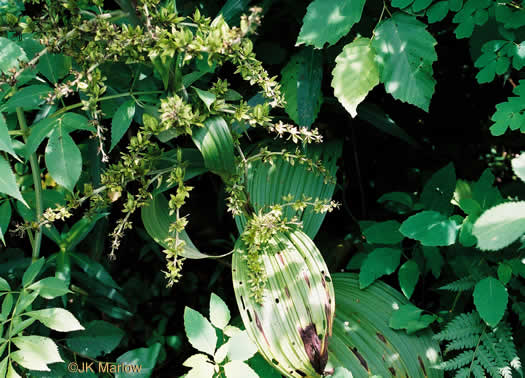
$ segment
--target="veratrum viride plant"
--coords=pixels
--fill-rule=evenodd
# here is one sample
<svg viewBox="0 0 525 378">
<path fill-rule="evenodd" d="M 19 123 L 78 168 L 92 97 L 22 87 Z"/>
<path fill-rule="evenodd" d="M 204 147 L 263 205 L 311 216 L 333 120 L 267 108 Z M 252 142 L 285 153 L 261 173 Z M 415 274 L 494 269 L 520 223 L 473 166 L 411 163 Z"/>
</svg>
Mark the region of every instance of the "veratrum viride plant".
<svg viewBox="0 0 525 378">
<path fill-rule="evenodd" d="M 328 341 L 331 335 L 335 306 L 334 290 L 327 267 L 319 251 L 311 239 L 299 229 L 277 230 L 258 246 L 264 251 L 259 254 L 241 238 L 236 245 L 232 260 L 232 271 L 234 290 L 241 315 L 248 334 L 258 347 L 262 355 L 282 373 L 289 377 L 320 376 L 324 375 L 328 357 Z M 260 268 L 256 276 L 250 267 L 255 262 Z M 250 232 L 250 224 L 246 232 Z"/>
</svg>

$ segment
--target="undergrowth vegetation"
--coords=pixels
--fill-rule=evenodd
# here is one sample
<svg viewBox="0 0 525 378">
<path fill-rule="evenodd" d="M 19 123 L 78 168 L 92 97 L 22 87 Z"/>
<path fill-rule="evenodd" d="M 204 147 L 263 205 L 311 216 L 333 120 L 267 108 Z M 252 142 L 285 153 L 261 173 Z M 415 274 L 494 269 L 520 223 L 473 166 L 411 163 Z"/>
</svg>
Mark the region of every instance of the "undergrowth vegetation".
<svg viewBox="0 0 525 378">
<path fill-rule="evenodd" d="M 521 361 L 525 356 L 525 80 L 525 2 L 521 0 L 280 0 L 191 0 L 0 0 L 0 377 L 136 376 L 205 378 L 218 377 L 523 377 Z"/>
</svg>

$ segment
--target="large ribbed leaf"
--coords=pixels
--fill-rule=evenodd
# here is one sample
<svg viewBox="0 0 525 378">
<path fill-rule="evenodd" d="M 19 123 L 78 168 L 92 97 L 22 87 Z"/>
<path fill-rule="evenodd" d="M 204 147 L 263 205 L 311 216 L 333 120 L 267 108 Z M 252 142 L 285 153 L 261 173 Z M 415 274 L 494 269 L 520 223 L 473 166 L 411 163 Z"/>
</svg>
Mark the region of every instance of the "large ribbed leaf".
<svg viewBox="0 0 525 378">
<path fill-rule="evenodd" d="M 293 121 L 300 126 L 310 127 L 315 120 L 320 109 L 322 101 L 322 95 L 321 86 L 323 70 L 322 66 L 323 62 L 322 54 L 318 51 L 311 48 L 305 48 L 293 56 L 288 63 L 282 70 L 282 90 L 286 99 L 285 110 Z"/>
<path fill-rule="evenodd" d="M 389 326 L 389 320 L 394 309 L 409 303 L 403 295 L 384 283 L 377 282 L 363 290 L 359 290 L 359 282 L 357 274 L 346 273 L 332 274 L 336 298 L 336 313 L 333 329 L 333 335 L 329 345 L 329 365 L 334 367 L 343 366 L 352 372 L 354 378 L 364 378 L 373 375 L 385 377 L 436 378 L 443 377 L 443 371 L 431 368 L 442 358 L 438 343 L 432 340 L 432 332 L 428 330 L 409 336 L 405 332 L 393 330 Z"/>
<path fill-rule="evenodd" d="M 300 230 L 292 230 L 284 233 L 276 233 L 269 242 L 268 253 L 260 254 L 260 264 L 267 278 L 263 293 L 263 302 L 259 305 L 251 294 L 250 276 L 246 257 L 247 249 L 241 238 L 237 243 L 232 260 L 232 277 L 236 299 L 247 333 L 257 346 L 262 356 L 285 376 L 294 378 L 311 377 L 320 377 L 325 368 L 327 355 L 326 344 L 332 331 L 334 304 L 334 295 L 332 282 L 326 265 L 320 252 L 310 238 Z"/>
<path fill-rule="evenodd" d="M 419 21 L 415 17 L 400 13 L 395 13 L 392 17 L 382 22 L 375 30 L 372 45 L 375 50 L 380 69 L 380 79 L 385 85 L 386 91 L 399 100 L 415 105 L 424 110 L 428 111 L 435 84 L 432 65 L 437 58 L 434 46 L 438 43 L 426 29 L 426 25 Z"/>
<path fill-rule="evenodd" d="M 205 165 L 209 170 L 222 176 L 226 176 L 235 172 L 236 169 L 235 162 L 233 141 L 229 127 L 223 118 L 217 116 L 209 118 L 204 122 L 204 126 L 198 129 L 194 132 L 192 137 L 194 142 L 203 155 Z"/>
<path fill-rule="evenodd" d="M 144 206 L 141 210 L 141 215 L 144 226 L 149 235 L 158 243 L 164 247 L 168 247 L 164 241 L 169 235 L 169 225 L 176 220 L 175 215 L 170 216 L 169 213 L 168 201 L 162 193 L 154 196 L 152 200 L 150 200 L 148 205 Z M 193 259 L 216 258 L 225 256 L 210 255 L 200 252 L 195 246 L 185 231 L 184 231 L 179 234 L 181 239 L 185 241 L 185 244 L 183 256 L 187 258 Z"/>
<path fill-rule="evenodd" d="M 249 165 L 248 183 L 247 187 L 253 207 L 257 211 L 265 206 L 284 203 L 282 197 L 291 194 L 298 200 L 304 195 L 314 198 L 331 199 L 336 184 L 324 183 L 324 176 L 308 171 L 305 166 L 297 164 L 292 165 L 280 158 L 274 158 L 273 165 L 263 163 L 259 160 Z M 338 142 L 328 142 L 320 145 L 310 146 L 307 154 L 314 162 L 321 160 L 328 171 L 334 178 L 337 170 L 336 162 L 342 151 L 342 144 Z M 297 213 L 288 206 L 283 211 L 283 216 L 290 218 L 295 215 L 303 222 L 303 232 L 313 239 L 317 233 L 326 214 L 315 213 L 310 206 L 303 211 Z M 236 217 L 236 224 L 241 234 L 246 223 L 245 217 Z"/>
</svg>

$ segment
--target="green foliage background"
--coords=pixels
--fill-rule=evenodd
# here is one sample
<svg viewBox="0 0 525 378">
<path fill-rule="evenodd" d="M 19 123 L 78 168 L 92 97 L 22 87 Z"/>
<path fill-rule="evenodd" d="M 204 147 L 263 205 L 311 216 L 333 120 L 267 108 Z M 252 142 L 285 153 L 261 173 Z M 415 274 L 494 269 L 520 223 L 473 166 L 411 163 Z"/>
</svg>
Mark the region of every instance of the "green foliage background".
<svg viewBox="0 0 525 378">
<path fill-rule="evenodd" d="M 525 356 L 525 152 L 525 2 L 518 0 L 371 0 L 157 1 L 0 0 L 0 297 L 1 302 L 0 376 L 68 376 L 67 362 L 106 361 L 143 364 L 143 376 L 280 376 L 252 346 L 238 312 L 232 285 L 231 253 L 239 237 L 246 245 L 256 299 L 263 295 L 265 279 L 258 258 L 276 231 L 300 224 L 322 254 L 331 273 L 347 272 L 336 277 L 336 319 L 329 363 L 337 376 L 413 374 L 462 377 L 522 377 L 521 362 Z M 402 357 L 399 364 L 387 365 L 375 353 L 385 335 Z M 373 315 L 349 300 L 354 297 L 385 309 L 374 325 L 359 320 Z M 409 355 L 423 345 L 436 355 L 410 360 Z M 363 335 L 347 336 L 347 322 L 362 326 Z"/>
</svg>

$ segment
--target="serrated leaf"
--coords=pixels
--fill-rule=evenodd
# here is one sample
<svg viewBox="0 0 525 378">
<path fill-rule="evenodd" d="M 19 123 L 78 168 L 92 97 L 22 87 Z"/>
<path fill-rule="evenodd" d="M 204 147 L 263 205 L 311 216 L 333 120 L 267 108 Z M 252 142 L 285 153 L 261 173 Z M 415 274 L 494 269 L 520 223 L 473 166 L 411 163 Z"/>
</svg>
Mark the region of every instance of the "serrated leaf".
<svg viewBox="0 0 525 378">
<path fill-rule="evenodd" d="M 185 307 L 184 316 L 184 326 L 188 340 L 193 347 L 198 350 L 212 355 L 214 354 L 217 342 L 217 335 L 215 329 L 206 318 L 205 318 L 198 312 L 188 307 Z"/>
<path fill-rule="evenodd" d="M 442 213 L 448 215 L 451 213 L 451 206 L 450 202 L 453 196 L 456 186 L 456 178 L 455 169 L 453 163 L 449 163 L 448 165 L 435 172 L 425 184 L 419 201 L 424 205 L 427 210 L 434 210 Z"/>
<path fill-rule="evenodd" d="M 503 135 L 507 129 L 525 131 L 525 113 L 523 112 L 525 109 L 525 84 L 525 80 L 520 80 L 519 85 L 512 91 L 520 97 L 508 97 L 507 102 L 503 102 L 496 105 L 496 111 L 491 118 L 491 120 L 496 123 L 490 127 L 491 134 L 496 136 Z"/>
<path fill-rule="evenodd" d="M 389 248 L 377 248 L 370 253 L 363 262 L 359 275 L 359 279 L 361 290 L 372 284 L 375 280 L 384 275 L 392 274 L 398 267 L 400 262 L 401 252 L 399 249 Z"/>
<path fill-rule="evenodd" d="M 375 60 L 375 52 L 370 48 L 371 42 L 369 38 L 358 38 L 344 47 L 342 52 L 335 59 L 336 64 L 332 73 L 333 77 L 331 85 L 334 89 L 334 94 L 353 118 L 357 115 L 357 106 L 363 101 L 366 96 L 379 82 L 379 69 Z"/>
<path fill-rule="evenodd" d="M 192 368 L 196 367 L 209 361 L 209 357 L 208 356 L 204 354 L 199 353 L 193 355 L 188 358 L 183 362 L 183 366 L 189 367 Z"/>
<path fill-rule="evenodd" d="M 251 367 L 245 363 L 241 361 L 231 361 L 224 365 L 224 370 L 227 378 L 257 378 L 259 377 Z"/>
<path fill-rule="evenodd" d="M 399 281 L 401 289 L 404 295 L 409 299 L 413 293 L 416 285 L 419 279 L 420 273 L 418 265 L 414 260 L 409 260 L 400 267 L 398 274 Z"/>
<path fill-rule="evenodd" d="M 13 146 L 7 125 L 7 124 L 4 117 L 2 113 L 0 113 L 0 151 L 4 151 L 8 153 L 18 160 L 20 160 L 15 152 L 13 148 Z"/>
<path fill-rule="evenodd" d="M 415 0 L 413 4 L 412 5 L 412 10 L 415 12 L 419 12 L 427 8 L 432 2 L 432 0 Z"/>
<path fill-rule="evenodd" d="M 27 287 L 28 290 L 37 290 L 40 296 L 46 299 L 51 299 L 70 293 L 68 286 L 64 281 L 58 278 L 54 277 L 48 277 L 38 281 Z"/>
<path fill-rule="evenodd" d="M 227 355 L 230 343 L 230 340 L 228 340 L 228 341 L 220 346 L 216 351 L 214 355 L 214 360 L 216 364 L 219 364 L 223 362 Z"/>
<path fill-rule="evenodd" d="M 218 296 L 212 293 L 210 299 L 210 320 L 212 324 L 216 327 L 220 329 L 224 329 L 228 324 L 231 318 L 229 309 L 223 300 Z"/>
<path fill-rule="evenodd" d="M 185 378 L 212 378 L 214 377 L 215 369 L 215 365 L 209 362 L 205 362 L 205 363 L 199 365 L 191 369 L 185 376 Z"/>
<path fill-rule="evenodd" d="M 428 20 L 429 23 L 434 23 L 443 20 L 447 15 L 449 10 L 449 6 L 448 1 L 444 0 L 433 4 L 428 9 L 426 13 Z"/>
<path fill-rule="evenodd" d="M 45 85 L 35 84 L 37 85 L 31 85 L 24 87 L 15 93 L 4 105 L 0 106 L 0 112 L 6 112 L 8 113 L 13 112 L 19 107 L 26 111 L 31 110 L 37 109 L 45 102 L 45 98 L 52 90 L 49 86 Z"/>
<path fill-rule="evenodd" d="M 36 370 L 44 370 L 49 371 L 49 368 L 45 365 L 63 361 L 58 351 L 58 347 L 53 340 L 47 337 L 37 336 L 19 336 L 11 339 L 12 342 L 19 348 L 21 353 L 17 357 L 19 358 L 12 358 L 26 368 Z M 34 363 L 41 367 L 46 367 L 43 369 L 35 369 L 28 366 L 33 366 Z"/>
<path fill-rule="evenodd" d="M 48 308 L 46 309 L 38 310 L 25 313 L 25 315 L 37 320 L 38 320 L 47 327 L 56 331 L 64 332 L 68 332 L 80 330 L 83 330 L 84 328 L 73 315 L 68 311 L 64 309 L 60 308 Z"/>
<path fill-rule="evenodd" d="M 45 152 L 45 162 L 51 176 L 58 184 L 73 192 L 76 183 L 80 177 L 82 169 L 82 157 L 80 151 L 70 135 L 66 133 L 63 127 L 57 127 L 51 134 Z"/>
<path fill-rule="evenodd" d="M 241 331 L 230 338 L 229 343 L 228 352 L 227 354 L 231 361 L 232 360 L 245 361 L 249 359 L 254 356 L 257 351 L 257 347 L 251 340 L 248 335 L 247 331 Z"/>
<path fill-rule="evenodd" d="M 289 62 L 282 70 L 281 90 L 286 99 L 285 110 L 292 120 L 300 126 L 310 127 L 315 120 L 319 111 L 323 99 L 322 95 L 321 86 L 323 71 L 322 62 L 323 64 L 322 54 L 312 48 L 303 48 L 300 52 L 292 56 Z"/>
<path fill-rule="evenodd" d="M 110 151 L 116 146 L 126 132 L 130 126 L 134 116 L 135 112 L 135 100 L 132 99 L 125 102 L 121 105 L 119 107 L 113 116 L 111 124 L 111 142 Z"/>
<path fill-rule="evenodd" d="M 508 299 L 508 294 L 504 285 L 498 280 L 492 277 L 487 277 L 476 284 L 473 294 L 474 302 L 475 306 L 481 317 L 486 323 L 492 327 L 496 326 L 502 318 L 506 310 Z"/>
<path fill-rule="evenodd" d="M 29 207 L 26 202 L 23 198 L 20 192 L 14 175 L 8 162 L 0 155 L 0 193 L 4 193 L 20 201 L 27 207 Z"/>
<path fill-rule="evenodd" d="M 117 364 L 132 366 L 141 366 L 140 372 L 133 373 L 133 377 L 147 378 L 151 376 L 161 350 L 161 343 L 156 343 L 146 348 L 139 348 L 127 352 L 117 358 Z M 115 374 L 115 378 L 129 378 L 130 374 L 122 370 Z"/>
<path fill-rule="evenodd" d="M 297 41 L 296 46 L 303 44 L 307 45 L 311 45 L 317 48 L 323 48 L 326 42 L 330 45 L 335 44 L 340 38 L 347 34 L 355 23 L 359 22 L 365 2 L 365 0 L 313 0 L 307 8 L 307 12 L 303 19 L 303 23 Z"/>
<path fill-rule="evenodd" d="M 400 13 L 396 13 L 390 18 L 380 23 L 375 30 L 372 44 L 375 50 L 380 71 L 380 81 L 385 84 L 386 91 L 397 99 L 414 105 L 428 112 L 431 97 L 434 91 L 435 83 L 432 66 L 433 62 L 438 59 L 434 47 L 437 43 L 431 34 L 426 30 L 426 26 L 414 17 Z"/>
<path fill-rule="evenodd" d="M 120 343 L 124 335 L 124 331 L 110 323 L 100 320 L 95 320 L 88 324 L 85 330 L 72 333 L 68 335 L 66 342 L 69 348 L 73 351 L 85 356 L 96 358 L 104 354 L 107 354 L 113 351 Z"/>
<path fill-rule="evenodd" d="M 26 287 L 31 284 L 40 272 L 45 262 L 45 260 L 43 257 L 33 262 L 32 263 L 26 270 L 23 275 L 22 280 L 22 287 Z"/>
<path fill-rule="evenodd" d="M 380 222 L 376 223 L 371 226 L 366 228 L 363 233 L 368 243 L 389 244 L 397 244 L 403 240 L 403 235 L 399 231 L 400 223 L 391 219 L 390 221 Z"/>
<path fill-rule="evenodd" d="M 525 182 L 525 152 L 519 156 L 513 159 L 512 159 L 511 163 L 514 174 L 518 177 L 524 182 Z"/>
<path fill-rule="evenodd" d="M 498 205 L 484 212 L 476 221 L 473 228 L 473 234 L 478 240 L 478 246 L 481 250 L 494 251 L 504 248 L 512 243 L 525 233 L 525 201 L 519 202 L 510 202 Z"/>
<path fill-rule="evenodd" d="M 454 244 L 456 239 L 457 231 L 456 223 L 450 220 L 446 216 L 434 211 L 423 211 L 412 216 L 403 222 L 400 228 L 400 232 L 406 237 L 420 241 L 423 246 L 446 246 Z"/>
</svg>

